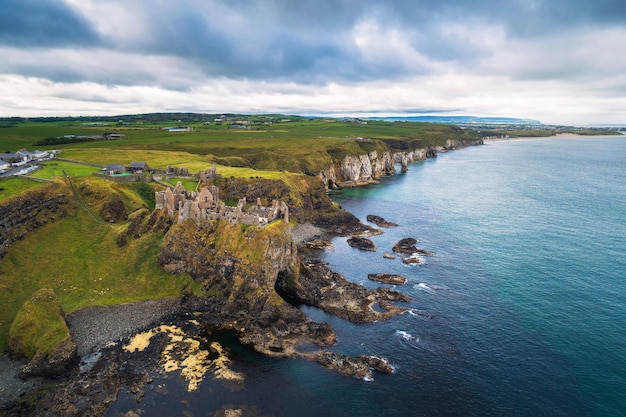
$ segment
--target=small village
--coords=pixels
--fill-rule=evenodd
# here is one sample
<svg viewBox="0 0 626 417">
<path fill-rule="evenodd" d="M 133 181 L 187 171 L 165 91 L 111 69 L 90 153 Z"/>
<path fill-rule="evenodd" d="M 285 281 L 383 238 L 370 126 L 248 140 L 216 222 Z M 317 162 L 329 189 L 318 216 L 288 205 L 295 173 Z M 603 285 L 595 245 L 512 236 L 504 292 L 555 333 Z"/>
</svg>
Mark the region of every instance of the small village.
<svg viewBox="0 0 626 417">
<path fill-rule="evenodd" d="M 16 175 L 25 175 L 38 169 L 37 165 L 29 165 L 33 163 L 46 161 L 55 158 L 57 151 L 42 151 L 36 150 L 31 152 L 24 149 L 20 149 L 14 153 L 0 153 L 0 177 L 6 177 Z"/>
</svg>

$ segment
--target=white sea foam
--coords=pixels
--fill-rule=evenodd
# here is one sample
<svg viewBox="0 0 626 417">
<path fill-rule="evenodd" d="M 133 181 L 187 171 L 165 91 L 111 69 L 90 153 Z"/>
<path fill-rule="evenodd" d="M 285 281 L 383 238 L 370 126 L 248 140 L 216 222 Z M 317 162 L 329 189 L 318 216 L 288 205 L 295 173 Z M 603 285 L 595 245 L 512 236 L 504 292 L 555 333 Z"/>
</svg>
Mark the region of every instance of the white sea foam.
<svg viewBox="0 0 626 417">
<path fill-rule="evenodd" d="M 403 263 L 403 266 L 408 267 L 418 266 L 427 264 L 426 263 L 426 257 L 420 254 L 416 253 L 415 253 L 404 259 L 411 260 L 417 260 L 417 262 L 415 263 Z"/>
<path fill-rule="evenodd" d="M 434 292 L 434 289 L 429 286 L 429 284 L 422 282 L 420 282 L 414 286 L 414 289 L 416 289 L 428 292 Z"/>
<path fill-rule="evenodd" d="M 405 340 L 416 340 L 416 338 L 409 333 L 405 331 L 399 330 L 397 330 L 396 333 L 398 335 L 404 339 Z"/>
</svg>

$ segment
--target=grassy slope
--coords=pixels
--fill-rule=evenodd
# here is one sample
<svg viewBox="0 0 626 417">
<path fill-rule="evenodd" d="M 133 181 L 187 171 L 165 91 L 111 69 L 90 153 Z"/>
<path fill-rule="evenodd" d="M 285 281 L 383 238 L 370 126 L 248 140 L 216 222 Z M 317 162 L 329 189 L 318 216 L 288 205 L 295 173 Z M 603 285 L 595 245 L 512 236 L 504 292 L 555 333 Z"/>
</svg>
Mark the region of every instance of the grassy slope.
<svg viewBox="0 0 626 417">
<path fill-rule="evenodd" d="M 31 176 L 36 178 L 51 179 L 54 177 L 62 177 L 64 172 L 71 177 L 78 177 L 90 175 L 100 171 L 100 169 L 96 167 L 80 164 L 56 160 L 49 160 L 51 161 L 46 161 L 40 164 L 43 168 L 34 172 Z"/>
<path fill-rule="evenodd" d="M 187 276 L 173 276 L 163 271 L 156 263 L 156 258 L 163 236 L 157 233 L 149 233 L 136 240 L 130 240 L 127 246 L 119 248 L 114 240 L 126 225 L 104 225 L 96 222 L 82 209 L 61 221 L 50 224 L 30 233 L 27 238 L 13 244 L 5 258 L 0 261 L 0 291 L 3 307 L 0 311 L 0 352 L 6 348 L 9 327 L 21 305 L 41 288 L 52 288 L 57 295 L 65 311 L 69 313 L 85 306 L 104 305 L 162 297 L 175 297 L 181 295 L 181 290 L 185 285 L 197 292 L 200 286 Z M 126 206 L 137 208 L 145 203 L 140 196 L 141 190 L 133 190 L 134 184 L 128 188 L 112 183 L 104 183 L 113 190 L 118 187 Z M 97 210 L 97 203 L 95 197 L 86 203 Z M 93 187 L 102 190 L 102 185 L 95 179 Z"/>
<path fill-rule="evenodd" d="M 28 190 L 45 186 L 45 183 L 30 180 L 21 178 L 10 177 L 8 178 L 0 178 L 0 202 L 4 200 L 17 195 Z"/>
</svg>

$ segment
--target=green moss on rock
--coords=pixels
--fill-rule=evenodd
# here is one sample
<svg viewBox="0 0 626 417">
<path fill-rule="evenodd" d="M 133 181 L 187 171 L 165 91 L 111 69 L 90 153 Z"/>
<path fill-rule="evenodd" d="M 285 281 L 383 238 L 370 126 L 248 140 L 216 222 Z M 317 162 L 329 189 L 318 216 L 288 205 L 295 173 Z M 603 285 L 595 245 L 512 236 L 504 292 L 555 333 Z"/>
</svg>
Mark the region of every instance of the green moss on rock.
<svg viewBox="0 0 626 417">
<path fill-rule="evenodd" d="M 52 289 L 40 289 L 30 299 L 26 301 L 18 312 L 11 326 L 9 333 L 9 349 L 12 356 L 32 359 L 37 353 L 50 354 L 58 344 L 70 338 L 70 332 L 64 318 L 64 313 L 57 297 Z"/>
<path fill-rule="evenodd" d="M 37 376 L 54 376 L 62 374 L 78 360 L 76 346 L 72 340 L 69 329 L 66 323 L 61 305 L 53 290 L 49 289 L 41 289 L 25 302 L 17 314 L 11 326 L 9 333 L 9 353 L 14 358 L 25 358 L 30 360 L 20 371 L 22 377 Z"/>
</svg>

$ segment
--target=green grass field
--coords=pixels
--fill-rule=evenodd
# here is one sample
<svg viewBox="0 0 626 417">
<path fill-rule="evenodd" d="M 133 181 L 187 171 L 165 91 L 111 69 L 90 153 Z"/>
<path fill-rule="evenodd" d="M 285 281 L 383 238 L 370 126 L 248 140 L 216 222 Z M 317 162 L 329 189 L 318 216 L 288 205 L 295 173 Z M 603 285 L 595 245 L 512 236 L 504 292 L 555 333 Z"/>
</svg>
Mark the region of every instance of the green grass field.
<svg viewBox="0 0 626 417">
<path fill-rule="evenodd" d="M 75 163 L 56 160 L 46 161 L 40 164 L 43 168 L 34 172 L 31 176 L 33 177 L 45 179 L 52 179 L 55 177 L 64 177 L 64 172 L 71 177 L 78 177 L 87 176 L 100 171 L 100 169 L 96 167 Z"/>
<path fill-rule="evenodd" d="M 116 237 L 125 225 L 104 225 L 97 223 L 81 209 L 62 221 L 50 224 L 30 233 L 27 238 L 13 244 L 8 254 L 0 262 L 0 291 L 3 307 L 0 311 L 0 352 L 6 349 L 8 338 L 8 330 L 15 315 L 25 301 L 41 288 L 52 288 L 57 295 L 66 313 L 70 313 L 85 306 L 108 305 L 140 300 L 180 296 L 182 288 L 187 286 L 199 294 L 200 286 L 189 277 L 168 274 L 157 265 L 156 258 L 163 236 L 157 233 L 149 233 L 137 240 L 130 240 L 127 246 L 120 248 L 116 245 Z"/>
<path fill-rule="evenodd" d="M 62 150 L 61 157 L 104 165 L 111 163 L 128 164 L 133 161 L 146 161 L 151 167 L 164 169 L 168 166 L 187 166 L 192 173 L 214 165 L 273 171 L 315 172 L 329 166 L 331 159 L 339 159 L 348 154 L 360 154 L 373 150 L 382 150 L 399 145 L 399 141 L 414 147 L 443 144 L 446 139 L 477 137 L 474 133 L 443 125 L 417 123 L 373 122 L 366 124 L 320 119 L 300 119 L 295 121 L 268 125 L 251 125 L 249 129 L 234 129 L 224 124 L 216 125 L 193 124 L 194 130 L 189 132 L 170 132 L 161 130 L 162 126 L 178 125 L 176 120 L 126 125 L 85 126 L 83 122 L 34 122 L 20 123 L 0 129 L 0 149 L 13 150 L 20 148 L 34 149 L 32 144 L 44 138 L 66 135 L 98 135 L 112 131 L 125 135 L 122 139 L 96 141 L 59 145 L 54 148 Z M 232 175 L 248 175 L 231 170 Z"/>
<path fill-rule="evenodd" d="M 11 177 L 6 178 L 0 178 L 0 202 L 28 190 L 41 187 L 45 185 L 44 183 L 38 182 L 31 180 L 21 178 Z"/>
</svg>

